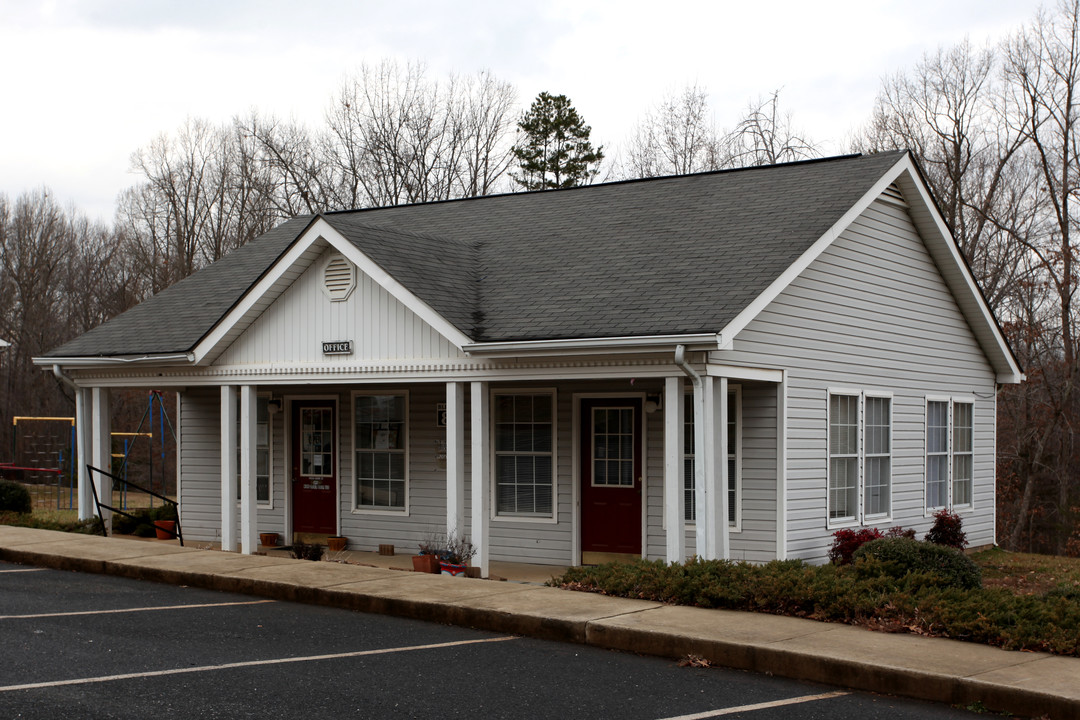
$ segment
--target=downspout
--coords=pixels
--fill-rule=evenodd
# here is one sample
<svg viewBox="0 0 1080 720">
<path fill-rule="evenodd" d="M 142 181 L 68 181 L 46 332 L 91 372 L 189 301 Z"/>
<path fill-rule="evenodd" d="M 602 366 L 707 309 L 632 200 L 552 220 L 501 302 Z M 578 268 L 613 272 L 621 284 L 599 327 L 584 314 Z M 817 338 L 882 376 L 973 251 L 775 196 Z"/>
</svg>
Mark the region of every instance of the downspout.
<svg viewBox="0 0 1080 720">
<path fill-rule="evenodd" d="M 708 499 L 705 494 L 704 471 L 705 466 L 703 453 L 704 447 L 704 392 L 702 379 L 699 373 L 686 362 L 686 345 L 678 344 L 675 350 L 674 362 L 691 380 L 693 388 L 694 416 L 694 434 L 695 460 L 694 464 L 695 496 L 695 554 L 705 558 L 706 539 L 708 527 L 706 520 Z"/>
<path fill-rule="evenodd" d="M 54 364 L 52 367 L 52 371 L 55 377 L 70 387 L 77 392 L 78 388 L 71 378 L 63 373 L 59 364 Z"/>
</svg>

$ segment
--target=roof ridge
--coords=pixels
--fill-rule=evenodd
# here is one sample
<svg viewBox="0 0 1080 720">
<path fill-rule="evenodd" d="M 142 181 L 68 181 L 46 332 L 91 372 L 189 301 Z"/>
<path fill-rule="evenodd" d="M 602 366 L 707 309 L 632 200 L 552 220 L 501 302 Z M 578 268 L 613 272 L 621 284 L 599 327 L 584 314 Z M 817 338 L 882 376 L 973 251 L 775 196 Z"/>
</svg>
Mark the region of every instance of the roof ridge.
<svg viewBox="0 0 1080 720">
<path fill-rule="evenodd" d="M 344 216 L 400 208 L 417 207 L 487 200 L 500 198 L 570 192 L 632 184 L 739 173 L 743 172 L 775 170 L 792 167 L 891 155 L 901 155 L 910 152 L 907 148 L 864 153 L 853 153 L 762 165 L 753 165 L 679 174 L 621 179 L 564 188 L 553 188 L 520 192 L 507 192 L 437 200 L 327 211 L 321 214 L 326 215 Z"/>
</svg>

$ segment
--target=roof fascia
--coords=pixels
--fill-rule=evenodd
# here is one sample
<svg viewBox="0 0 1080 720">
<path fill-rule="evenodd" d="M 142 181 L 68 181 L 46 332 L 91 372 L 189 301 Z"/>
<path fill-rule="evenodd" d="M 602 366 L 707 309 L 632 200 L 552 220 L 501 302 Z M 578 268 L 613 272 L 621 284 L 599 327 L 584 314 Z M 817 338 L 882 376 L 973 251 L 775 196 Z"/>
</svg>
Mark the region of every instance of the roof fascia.
<svg viewBox="0 0 1080 720">
<path fill-rule="evenodd" d="M 471 340 L 402 285 L 372 260 L 358 249 L 320 215 L 304 231 L 297 240 L 203 339 L 190 354 L 195 365 L 203 364 L 209 359 L 217 356 L 217 349 L 220 344 L 254 307 L 281 279 L 284 274 L 315 244 L 321 240 L 339 252 L 412 311 L 459 347 Z"/>
<path fill-rule="evenodd" d="M 495 358 L 527 355 L 532 356 L 549 356 L 620 352 L 638 352 L 650 350 L 667 350 L 681 344 L 696 350 L 715 350 L 720 348 L 720 336 L 715 333 L 696 333 L 679 335 L 625 336 L 606 338 L 593 338 L 469 343 L 460 347 L 469 355 Z"/>
<path fill-rule="evenodd" d="M 974 318 L 961 308 L 970 323 L 979 325 L 990 334 L 992 347 L 982 347 L 995 370 L 997 383 L 1009 384 L 1022 382 L 1024 376 L 1017 362 L 957 246 L 930 196 L 909 151 L 903 155 L 844 215 L 721 331 L 720 335 L 729 343 L 781 293 L 798 277 L 896 180 L 904 175 L 917 190 L 918 199 L 932 219 L 937 236 L 937 244 L 945 248 L 951 261 L 959 271 L 963 281 L 963 288 L 958 288 L 945 277 L 953 292 L 963 291 L 976 307 Z M 932 238 L 924 237 L 924 242 L 933 242 Z M 983 333 L 976 332 L 977 339 Z"/>
</svg>

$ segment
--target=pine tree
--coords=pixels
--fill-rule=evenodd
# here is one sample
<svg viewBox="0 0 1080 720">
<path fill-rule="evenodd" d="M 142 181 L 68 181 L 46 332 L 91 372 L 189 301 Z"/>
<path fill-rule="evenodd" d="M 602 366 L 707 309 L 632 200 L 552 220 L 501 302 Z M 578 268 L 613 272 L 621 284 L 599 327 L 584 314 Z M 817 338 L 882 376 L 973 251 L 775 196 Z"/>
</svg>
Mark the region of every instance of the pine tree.
<svg viewBox="0 0 1080 720">
<path fill-rule="evenodd" d="M 515 182 L 529 190 L 565 188 L 587 183 L 599 173 L 599 162 L 603 159 L 602 147 L 593 148 L 589 140 L 591 129 L 582 119 L 565 95 L 554 96 L 542 91 L 517 124 L 524 138 L 513 150 L 521 172 L 514 176 Z"/>
</svg>

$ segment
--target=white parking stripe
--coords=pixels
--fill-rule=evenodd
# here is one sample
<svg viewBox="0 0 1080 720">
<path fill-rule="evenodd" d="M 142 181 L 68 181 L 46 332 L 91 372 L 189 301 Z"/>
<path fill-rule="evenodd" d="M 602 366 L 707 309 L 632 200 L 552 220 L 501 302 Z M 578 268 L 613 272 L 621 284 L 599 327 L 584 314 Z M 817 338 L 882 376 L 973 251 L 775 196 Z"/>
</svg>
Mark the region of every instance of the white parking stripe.
<svg viewBox="0 0 1080 720">
<path fill-rule="evenodd" d="M 739 713 L 803 703 L 849 695 L 849 691 L 837 691 L 828 693 L 786 699 L 728 708 L 674 717 L 665 718 L 662 720 L 701 720 Z"/>
<path fill-rule="evenodd" d="M 116 681 L 120 680 L 145 678 L 251 667 L 357 657 L 420 650 L 435 649 L 518 639 L 517 635 L 502 637 L 380 649 L 298 657 L 294 657 L 238 662 L 204 666 L 180 668 L 105 676 L 83 678 L 6 686 L 0 687 L 0 692 L 4 692 Z"/>
<path fill-rule="evenodd" d="M 45 570 L 45 568 L 20 568 L 18 569 L 0 570 L 0 574 L 14 573 L 37 572 Z"/>
<path fill-rule="evenodd" d="M 155 606 L 132 608 L 47 613 L 16 615 L 0 615 L 0 620 L 45 618 L 111 614 L 170 610 L 219 607 L 265 604 L 275 602 L 274 600 L 264 600 L 195 604 L 167 606 Z"/>
</svg>

